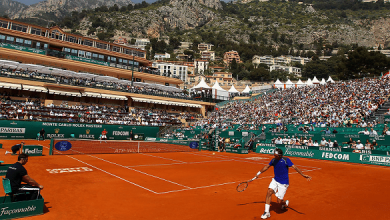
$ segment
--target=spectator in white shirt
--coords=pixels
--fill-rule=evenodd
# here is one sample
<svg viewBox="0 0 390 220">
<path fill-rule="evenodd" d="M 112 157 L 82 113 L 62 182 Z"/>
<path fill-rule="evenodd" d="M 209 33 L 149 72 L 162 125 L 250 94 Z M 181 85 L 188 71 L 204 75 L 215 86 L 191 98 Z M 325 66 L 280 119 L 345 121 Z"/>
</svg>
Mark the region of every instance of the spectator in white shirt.
<svg viewBox="0 0 390 220">
<path fill-rule="evenodd" d="M 364 145 L 362 144 L 360 140 L 358 140 L 356 145 L 356 149 L 360 150 L 364 149 Z"/>
<path fill-rule="evenodd" d="M 275 140 L 275 144 L 283 144 L 283 142 L 281 138 L 279 137 Z"/>
<path fill-rule="evenodd" d="M 377 132 L 373 129 L 375 128 L 371 128 L 370 133 L 369 131 L 369 135 L 377 135 Z"/>
<path fill-rule="evenodd" d="M 369 132 L 367 128 L 366 127 L 364 131 L 360 131 L 358 132 L 359 134 L 370 135 L 370 130 Z"/>
</svg>

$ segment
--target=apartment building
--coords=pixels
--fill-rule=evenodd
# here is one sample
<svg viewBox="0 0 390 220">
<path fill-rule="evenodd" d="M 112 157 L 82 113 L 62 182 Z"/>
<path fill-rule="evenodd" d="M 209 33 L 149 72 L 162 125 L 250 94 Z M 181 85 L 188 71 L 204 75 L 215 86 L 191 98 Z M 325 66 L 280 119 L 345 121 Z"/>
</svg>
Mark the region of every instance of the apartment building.
<svg viewBox="0 0 390 220">
<path fill-rule="evenodd" d="M 237 63 L 241 63 L 240 57 L 237 51 L 232 51 L 234 50 L 227 52 L 224 53 L 224 57 L 223 60 L 226 66 L 230 65 L 233 60 L 237 61 L 235 62 Z"/>
</svg>

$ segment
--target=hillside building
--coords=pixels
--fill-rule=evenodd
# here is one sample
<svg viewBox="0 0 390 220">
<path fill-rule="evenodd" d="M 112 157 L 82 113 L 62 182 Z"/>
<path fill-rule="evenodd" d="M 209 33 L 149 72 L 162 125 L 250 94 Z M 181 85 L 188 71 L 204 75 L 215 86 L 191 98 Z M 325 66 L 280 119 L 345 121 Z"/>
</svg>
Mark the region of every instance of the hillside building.
<svg viewBox="0 0 390 220">
<path fill-rule="evenodd" d="M 213 46 L 215 46 L 211 44 L 201 43 L 202 44 L 198 44 L 198 50 L 202 52 L 203 51 L 211 51 Z"/>
<path fill-rule="evenodd" d="M 237 51 L 228 51 L 230 52 L 226 52 L 225 51 L 223 60 L 226 66 L 229 66 L 234 59 L 236 62 L 237 63 L 241 63 L 240 57 Z"/>
<path fill-rule="evenodd" d="M 193 74 L 204 74 L 205 71 L 208 70 L 209 62 L 206 60 L 198 59 L 194 61 L 195 73 Z"/>
</svg>

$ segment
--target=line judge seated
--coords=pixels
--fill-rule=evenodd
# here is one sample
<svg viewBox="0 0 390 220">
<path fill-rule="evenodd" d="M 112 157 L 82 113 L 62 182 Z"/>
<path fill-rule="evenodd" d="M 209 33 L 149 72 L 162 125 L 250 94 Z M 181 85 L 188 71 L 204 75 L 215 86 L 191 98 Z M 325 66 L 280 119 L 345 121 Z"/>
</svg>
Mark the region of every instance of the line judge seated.
<svg viewBox="0 0 390 220">
<path fill-rule="evenodd" d="M 12 194 L 16 194 L 23 193 L 21 196 L 24 196 L 19 198 L 17 199 L 19 200 L 29 200 L 36 199 L 38 198 L 40 194 L 40 190 L 42 190 L 43 186 L 38 183 L 27 174 L 27 170 L 23 167 L 28 161 L 28 155 L 23 153 L 18 156 L 18 161 L 14 164 L 9 167 L 7 171 L 6 176 L 10 181 L 12 192 Z M 25 192 L 29 192 L 29 194 L 24 194 L 24 191 Z M 27 184 L 22 184 L 22 182 L 26 183 Z"/>
</svg>

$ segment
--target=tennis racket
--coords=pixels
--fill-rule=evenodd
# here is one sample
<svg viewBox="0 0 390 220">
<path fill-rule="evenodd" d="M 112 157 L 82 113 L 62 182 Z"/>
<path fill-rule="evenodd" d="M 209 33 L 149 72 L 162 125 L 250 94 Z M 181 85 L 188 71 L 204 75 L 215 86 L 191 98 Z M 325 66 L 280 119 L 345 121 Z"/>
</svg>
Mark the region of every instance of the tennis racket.
<svg viewBox="0 0 390 220">
<path fill-rule="evenodd" d="M 251 181 L 252 183 L 252 180 L 248 180 L 250 181 L 241 182 L 236 188 L 237 191 L 239 192 L 243 192 L 248 186 Z"/>
</svg>

